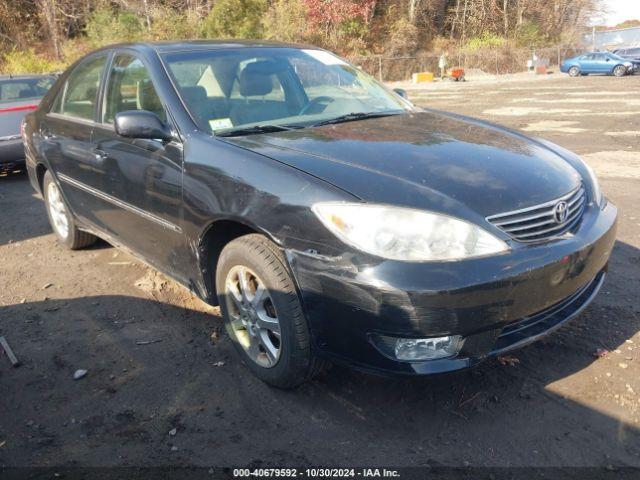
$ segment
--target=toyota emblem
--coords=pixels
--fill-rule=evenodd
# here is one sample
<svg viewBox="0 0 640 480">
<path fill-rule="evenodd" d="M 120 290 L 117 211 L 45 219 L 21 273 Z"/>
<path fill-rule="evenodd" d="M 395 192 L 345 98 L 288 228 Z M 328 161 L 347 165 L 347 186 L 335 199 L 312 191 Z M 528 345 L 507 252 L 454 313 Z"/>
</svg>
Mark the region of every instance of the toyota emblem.
<svg viewBox="0 0 640 480">
<path fill-rule="evenodd" d="M 553 214 L 555 222 L 558 224 L 564 223 L 568 215 L 568 204 L 564 201 L 560 201 L 555 205 Z"/>
</svg>

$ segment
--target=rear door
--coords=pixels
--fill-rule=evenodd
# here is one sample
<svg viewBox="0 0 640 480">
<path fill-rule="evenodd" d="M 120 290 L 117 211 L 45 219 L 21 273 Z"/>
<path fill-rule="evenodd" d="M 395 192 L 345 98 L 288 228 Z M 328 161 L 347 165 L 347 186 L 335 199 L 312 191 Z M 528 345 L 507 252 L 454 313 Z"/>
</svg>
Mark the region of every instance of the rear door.
<svg viewBox="0 0 640 480">
<path fill-rule="evenodd" d="M 182 183 L 182 142 L 125 138 L 115 133 L 114 120 L 117 113 L 130 110 L 145 110 L 154 113 L 164 122 L 169 122 L 168 114 L 154 84 L 154 80 L 147 65 L 133 52 L 123 51 L 115 54 L 107 79 L 100 121 L 96 125 L 93 136 L 93 150 L 102 158 L 94 173 L 99 180 L 103 192 L 109 200 L 109 205 L 99 212 L 99 221 L 110 233 L 150 262 L 164 270 L 168 267 L 174 273 L 184 268 L 175 252 L 184 244 L 181 231 Z"/>
<path fill-rule="evenodd" d="M 76 66 L 67 79 L 40 125 L 40 155 L 46 159 L 59 182 L 64 195 L 75 214 L 91 221 L 95 220 L 94 212 L 98 211 L 105 205 L 97 193 L 100 187 L 95 174 L 101 160 L 93 150 L 91 140 L 94 126 L 101 83 L 110 54 L 104 52 L 89 57 Z"/>
</svg>

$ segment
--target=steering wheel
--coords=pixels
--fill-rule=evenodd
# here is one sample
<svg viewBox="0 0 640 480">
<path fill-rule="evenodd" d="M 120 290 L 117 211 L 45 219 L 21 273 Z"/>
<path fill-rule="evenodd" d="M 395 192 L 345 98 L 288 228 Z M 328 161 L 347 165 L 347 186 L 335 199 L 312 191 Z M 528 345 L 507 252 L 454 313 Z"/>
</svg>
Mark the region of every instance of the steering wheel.
<svg viewBox="0 0 640 480">
<path fill-rule="evenodd" d="M 324 102 L 325 103 L 332 103 L 335 99 L 331 97 L 325 96 L 319 96 L 310 101 L 299 111 L 298 115 L 302 115 L 306 114 L 308 110 L 312 108 L 312 107 Z"/>
</svg>

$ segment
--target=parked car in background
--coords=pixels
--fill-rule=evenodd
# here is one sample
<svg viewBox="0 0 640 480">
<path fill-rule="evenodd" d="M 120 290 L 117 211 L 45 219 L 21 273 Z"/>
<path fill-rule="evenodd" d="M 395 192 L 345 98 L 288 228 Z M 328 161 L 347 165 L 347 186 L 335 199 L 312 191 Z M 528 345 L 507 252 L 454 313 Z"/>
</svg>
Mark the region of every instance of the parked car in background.
<svg viewBox="0 0 640 480">
<path fill-rule="evenodd" d="M 633 69 L 632 73 L 636 74 L 640 72 L 640 47 L 635 47 L 631 48 L 619 49 L 613 51 L 612 53 L 633 63 Z"/>
<path fill-rule="evenodd" d="M 629 47 L 631 48 L 614 49 L 612 53 L 630 61 L 640 62 L 640 47 Z"/>
<path fill-rule="evenodd" d="M 377 372 L 420 375 L 460 370 L 534 341 L 562 326 L 590 303 L 602 285 L 616 237 L 617 208 L 603 196 L 593 171 L 575 154 L 549 142 L 464 116 L 418 108 L 362 71 L 323 49 L 260 41 L 207 41 L 113 46 L 89 54 L 64 73 L 36 111 L 27 115 L 25 126 L 27 168 L 32 186 L 41 193 L 57 241 L 71 250 L 88 246 L 99 236 L 141 258 L 213 305 L 219 304 L 230 339 L 250 369 L 265 382 L 281 387 L 293 387 L 316 373 L 326 359 Z"/>
<path fill-rule="evenodd" d="M 0 173 L 10 171 L 23 166 L 25 157 L 21 133 L 21 124 L 26 113 L 36 109 L 41 99 L 54 82 L 56 77 L 51 75 L 35 75 L 31 76 L 0 76 Z"/>
<path fill-rule="evenodd" d="M 581 75 L 596 74 L 598 73 L 612 75 L 620 77 L 634 72 L 634 63 L 610 52 L 594 52 L 581 55 L 565 60 L 562 64 L 560 69 L 562 73 L 567 73 L 572 77 L 576 77 Z"/>
</svg>

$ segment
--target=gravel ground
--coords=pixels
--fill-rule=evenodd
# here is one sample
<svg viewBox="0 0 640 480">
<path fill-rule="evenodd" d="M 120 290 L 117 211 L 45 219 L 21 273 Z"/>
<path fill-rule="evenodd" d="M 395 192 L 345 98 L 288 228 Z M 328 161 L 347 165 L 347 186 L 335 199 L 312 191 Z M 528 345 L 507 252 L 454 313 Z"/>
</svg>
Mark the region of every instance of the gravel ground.
<svg viewBox="0 0 640 480">
<path fill-rule="evenodd" d="M 496 466 L 640 466 L 640 211 L 640 101 L 630 94 L 640 88 L 640 77 L 521 77 L 502 80 L 435 84 L 409 90 L 410 98 L 418 104 L 476 116 L 542 136 L 579 153 L 599 172 L 603 189 L 620 210 L 619 239 L 611 261 L 610 274 L 601 294 L 585 313 L 555 335 L 515 353 L 516 360 L 504 365 L 494 360 L 470 372 L 439 378 L 386 379 L 336 367 L 292 393 L 275 390 L 257 381 L 241 363 L 223 334 L 218 313 L 154 271 L 103 242 L 85 251 L 67 252 L 57 245 L 49 228 L 42 202 L 32 191 L 24 174 L 0 178 L 0 331 L 7 338 L 23 365 L 15 368 L 0 354 L 0 465 L 21 466 L 275 465 Z M 73 376 L 77 369 L 87 369 L 86 377 L 74 381 Z M 600 359 L 593 355 L 599 348 L 609 352 Z"/>
</svg>

